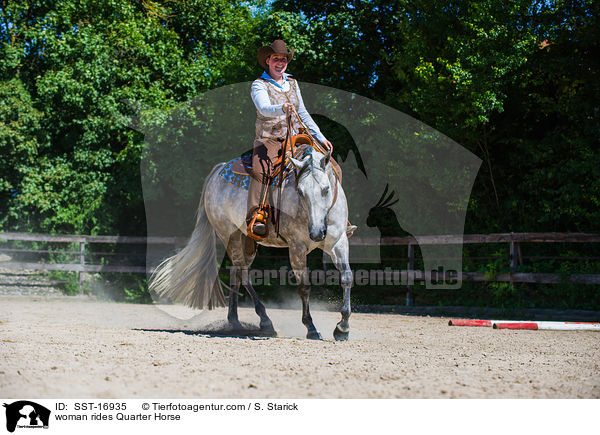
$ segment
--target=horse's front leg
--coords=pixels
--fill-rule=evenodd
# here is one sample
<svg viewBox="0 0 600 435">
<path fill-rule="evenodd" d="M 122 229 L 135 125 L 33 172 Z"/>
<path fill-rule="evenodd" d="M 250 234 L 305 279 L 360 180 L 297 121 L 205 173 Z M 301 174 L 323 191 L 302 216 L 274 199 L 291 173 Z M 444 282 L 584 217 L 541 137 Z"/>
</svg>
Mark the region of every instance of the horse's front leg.
<svg viewBox="0 0 600 435">
<path fill-rule="evenodd" d="M 336 243 L 331 251 L 331 255 L 336 267 L 340 273 L 341 283 L 343 290 L 343 304 L 341 310 L 342 319 L 336 326 L 333 335 L 336 340 L 347 340 L 349 335 L 349 320 L 351 313 L 351 308 L 350 297 L 352 282 L 352 272 L 349 265 L 349 250 L 347 237 L 343 236 Z"/>
<path fill-rule="evenodd" d="M 309 281 L 309 272 L 306 266 L 306 249 L 299 247 L 294 247 L 290 246 L 290 262 L 296 278 L 298 282 L 298 292 L 302 301 L 302 322 L 307 328 L 307 339 L 322 340 L 322 336 L 318 331 L 315 326 L 312 319 L 309 308 L 309 299 L 311 287 Z"/>
</svg>

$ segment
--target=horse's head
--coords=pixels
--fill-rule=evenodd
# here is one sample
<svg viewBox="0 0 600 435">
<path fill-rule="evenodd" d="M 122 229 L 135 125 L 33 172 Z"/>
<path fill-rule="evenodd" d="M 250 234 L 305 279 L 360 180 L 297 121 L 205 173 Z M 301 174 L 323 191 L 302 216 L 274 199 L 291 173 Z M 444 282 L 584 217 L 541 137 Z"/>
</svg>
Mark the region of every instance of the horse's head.
<svg viewBox="0 0 600 435">
<path fill-rule="evenodd" d="M 322 155 L 311 147 L 298 159 L 290 158 L 295 168 L 297 191 L 300 197 L 301 202 L 307 212 L 309 225 L 308 224 L 309 236 L 314 241 L 319 242 L 325 239 L 327 232 L 327 215 L 333 199 L 332 187 L 327 173 L 327 169 L 331 156 L 331 151 L 326 155 Z"/>
</svg>

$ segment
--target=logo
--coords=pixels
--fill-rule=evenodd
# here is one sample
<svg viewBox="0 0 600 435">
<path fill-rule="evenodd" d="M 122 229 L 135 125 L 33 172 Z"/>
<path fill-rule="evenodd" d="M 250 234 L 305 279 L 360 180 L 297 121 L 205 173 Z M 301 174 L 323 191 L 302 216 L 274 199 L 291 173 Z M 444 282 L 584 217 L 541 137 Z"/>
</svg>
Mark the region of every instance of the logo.
<svg viewBox="0 0 600 435">
<path fill-rule="evenodd" d="M 6 427 L 9 432 L 14 432 L 16 428 L 48 428 L 51 411 L 43 406 L 31 401 L 18 401 L 11 404 L 2 404 L 6 409 Z"/>
</svg>

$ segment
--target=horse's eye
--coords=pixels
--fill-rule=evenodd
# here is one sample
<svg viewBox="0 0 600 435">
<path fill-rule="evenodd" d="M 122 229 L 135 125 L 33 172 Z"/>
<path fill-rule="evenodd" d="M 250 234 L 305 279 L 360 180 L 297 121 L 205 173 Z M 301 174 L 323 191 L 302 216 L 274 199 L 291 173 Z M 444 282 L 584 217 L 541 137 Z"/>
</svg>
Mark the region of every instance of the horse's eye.
<svg viewBox="0 0 600 435">
<path fill-rule="evenodd" d="M 329 186 L 328 186 L 322 189 L 322 196 L 326 196 L 328 194 L 329 190 Z"/>
</svg>

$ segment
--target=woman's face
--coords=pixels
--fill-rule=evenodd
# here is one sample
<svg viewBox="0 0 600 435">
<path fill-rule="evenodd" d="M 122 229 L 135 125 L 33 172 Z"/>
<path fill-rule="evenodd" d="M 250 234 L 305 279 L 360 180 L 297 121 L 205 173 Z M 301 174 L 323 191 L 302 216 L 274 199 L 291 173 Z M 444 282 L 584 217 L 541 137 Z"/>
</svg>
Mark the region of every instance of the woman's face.
<svg viewBox="0 0 600 435">
<path fill-rule="evenodd" d="M 271 77 L 275 79 L 279 79 L 285 71 L 287 67 L 288 61 L 286 55 L 282 54 L 274 53 L 268 57 L 265 61 L 269 69 L 268 72 Z"/>
</svg>

